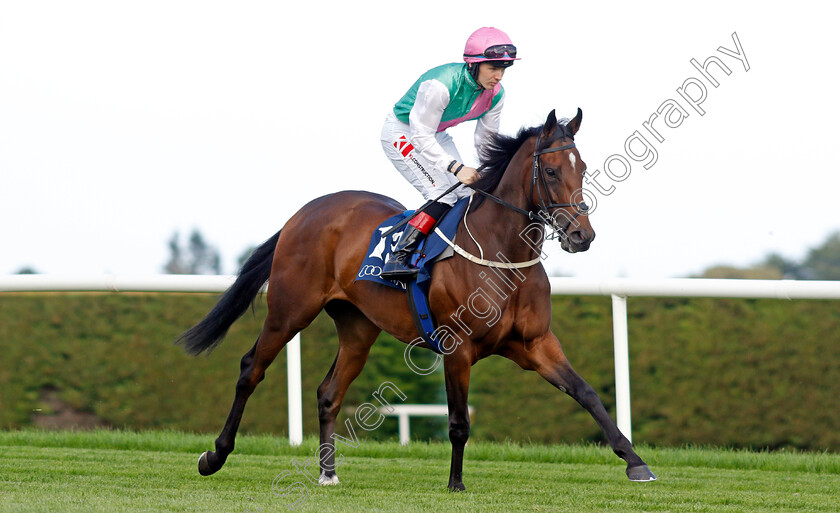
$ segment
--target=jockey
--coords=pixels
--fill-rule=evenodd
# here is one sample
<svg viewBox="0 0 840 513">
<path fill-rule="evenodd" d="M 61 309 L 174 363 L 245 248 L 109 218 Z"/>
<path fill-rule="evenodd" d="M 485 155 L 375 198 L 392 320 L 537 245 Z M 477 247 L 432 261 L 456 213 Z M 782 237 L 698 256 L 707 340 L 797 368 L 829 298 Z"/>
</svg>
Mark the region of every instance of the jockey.
<svg viewBox="0 0 840 513">
<path fill-rule="evenodd" d="M 472 184 L 480 177 L 476 169 L 464 165 L 452 139 L 444 130 L 466 121 L 477 120 L 474 143 L 477 150 L 486 138 L 498 132 L 505 91 L 500 84 L 506 69 L 517 59 L 516 49 L 507 34 L 493 27 L 484 27 L 475 31 L 467 40 L 463 56 L 464 63 L 443 64 L 424 73 L 395 105 L 386 118 L 381 134 L 381 142 L 386 155 L 401 174 L 428 200 L 432 200 L 457 183 Z M 433 203 L 409 222 L 389 260 L 385 263 L 381 276 L 386 279 L 406 280 L 419 271 L 410 265 L 409 258 L 432 228 L 458 200 L 471 194 L 466 188 L 459 188 Z"/>
</svg>

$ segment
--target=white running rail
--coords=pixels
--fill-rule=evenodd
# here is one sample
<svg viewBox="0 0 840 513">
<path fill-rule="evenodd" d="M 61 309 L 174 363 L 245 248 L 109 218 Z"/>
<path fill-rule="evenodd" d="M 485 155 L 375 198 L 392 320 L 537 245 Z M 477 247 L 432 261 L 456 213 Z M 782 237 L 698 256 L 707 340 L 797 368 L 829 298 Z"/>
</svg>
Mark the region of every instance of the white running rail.
<svg viewBox="0 0 840 513">
<path fill-rule="evenodd" d="M 574 278 L 550 278 L 552 295 L 603 295 L 612 297 L 616 386 L 616 415 L 619 428 L 632 442 L 626 298 L 630 296 L 645 297 L 689 297 L 797 299 L 840 299 L 840 281 L 749 280 L 693 279 L 625 279 L 597 280 Z M 81 291 L 144 292 L 223 292 L 234 282 L 235 276 L 181 275 L 91 275 L 69 276 L 33 275 L 2 275 L 0 279 L 0 292 Z M 300 340 L 298 335 L 287 346 L 289 405 L 289 439 L 292 446 L 302 443 L 302 419 L 300 367 Z"/>
</svg>

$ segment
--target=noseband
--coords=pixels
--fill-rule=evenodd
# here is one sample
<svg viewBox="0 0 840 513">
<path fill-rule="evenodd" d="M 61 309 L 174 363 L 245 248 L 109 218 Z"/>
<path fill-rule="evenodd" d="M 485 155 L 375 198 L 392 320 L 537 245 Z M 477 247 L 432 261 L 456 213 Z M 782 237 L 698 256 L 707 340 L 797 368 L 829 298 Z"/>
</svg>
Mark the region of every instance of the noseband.
<svg viewBox="0 0 840 513">
<path fill-rule="evenodd" d="M 530 220 L 548 224 L 554 229 L 556 235 L 552 234 L 545 238 L 549 240 L 565 235 L 567 236 L 566 231 L 581 213 L 586 213 L 589 208 L 584 202 L 576 203 L 547 203 L 542 192 L 544 188 L 548 197 L 548 187 L 544 172 L 542 168 L 540 156 L 544 154 L 575 148 L 575 142 L 557 147 L 547 147 L 556 141 L 565 138 L 574 138 L 563 125 L 563 129 L 559 137 L 552 139 L 545 148 L 539 149 L 541 145 L 541 133 L 537 138 L 533 155 L 534 160 L 532 170 L 531 184 L 529 198 L 538 208 L 538 213 L 531 210 L 525 210 L 515 206 L 487 192 L 475 188 L 474 191 L 494 201 L 507 208 L 527 216 Z M 575 207 L 576 212 L 565 226 L 560 226 L 554 217 L 550 215 L 550 209 Z M 539 201 L 534 203 L 534 191 L 535 187 Z"/>
</svg>

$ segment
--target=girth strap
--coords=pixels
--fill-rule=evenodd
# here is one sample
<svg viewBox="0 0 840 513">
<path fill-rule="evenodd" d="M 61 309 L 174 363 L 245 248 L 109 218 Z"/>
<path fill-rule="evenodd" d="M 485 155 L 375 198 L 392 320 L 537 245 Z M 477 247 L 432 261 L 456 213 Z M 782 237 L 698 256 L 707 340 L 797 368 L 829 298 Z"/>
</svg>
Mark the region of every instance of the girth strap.
<svg viewBox="0 0 840 513">
<path fill-rule="evenodd" d="M 426 296 L 417 284 L 416 279 L 412 279 L 407 285 L 406 290 L 409 307 L 415 327 L 422 338 L 430 347 L 435 353 L 442 354 L 443 352 L 440 346 L 440 341 L 434 339 L 433 335 L 436 330 L 437 324 L 429 306 Z"/>
</svg>

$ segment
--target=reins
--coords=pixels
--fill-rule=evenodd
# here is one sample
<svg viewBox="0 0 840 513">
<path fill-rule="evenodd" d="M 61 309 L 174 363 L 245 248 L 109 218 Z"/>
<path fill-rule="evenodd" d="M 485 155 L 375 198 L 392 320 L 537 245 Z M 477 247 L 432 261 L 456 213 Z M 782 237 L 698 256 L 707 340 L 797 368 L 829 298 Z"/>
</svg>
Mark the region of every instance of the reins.
<svg viewBox="0 0 840 513">
<path fill-rule="evenodd" d="M 439 228 L 435 228 L 435 233 L 454 250 L 457 254 L 470 261 L 476 264 L 488 267 L 515 269 L 525 268 L 535 265 L 541 261 L 540 256 L 534 259 L 529 261 L 514 263 L 508 262 L 487 260 L 473 255 L 456 244 L 447 237 Z"/>
</svg>

